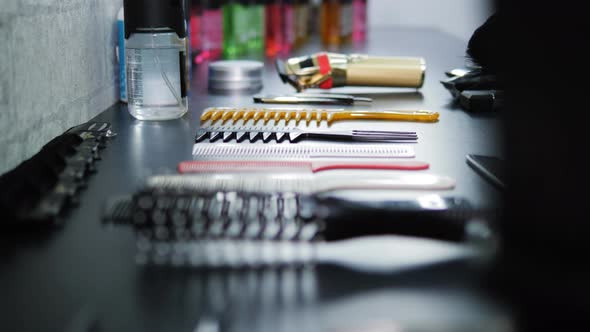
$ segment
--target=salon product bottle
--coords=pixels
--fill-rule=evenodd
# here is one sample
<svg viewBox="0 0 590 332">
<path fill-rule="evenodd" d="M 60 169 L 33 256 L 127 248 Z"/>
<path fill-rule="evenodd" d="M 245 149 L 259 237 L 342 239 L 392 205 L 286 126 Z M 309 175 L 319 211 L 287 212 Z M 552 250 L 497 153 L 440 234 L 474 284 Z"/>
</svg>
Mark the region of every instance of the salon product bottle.
<svg viewBox="0 0 590 332">
<path fill-rule="evenodd" d="M 140 120 L 165 120 L 178 118 L 184 115 L 188 110 L 187 99 L 187 76 L 186 60 L 188 46 L 186 38 L 187 32 L 184 0 L 172 0 L 168 1 L 152 0 L 124 0 L 125 22 L 125 39 L 128 108 L 131 115 Z"/>
<path fill-rule="evenodd" d="M 221 5 L 221 1 L 217 0 L 202 0 L 200 1 L 202 13 L 201 15 L 200 36 L 201 51 L 194 58 L 194 63 L 198 64 L 208 60 L 215 60 L 221 57 L 223 44 L 223 22 Z"/>
<path fill-rule="evenodd" d="M 265 20 L 265 0 L 249 0 L 247 9 L 249 14 L 248 31 L 248 41 L 247 45 L 249 51 L 258 52 L 262 50 L 264 46 Z"/>
<path fill-rule="evenodd" d="M 320 17 L 319 21 L 320 25 L 320 35 L 322 43 L 328 45 L 338 45 L 340 42 L 340 17 L 341 7 L 340 0 L 323 0 L 320 6 Z"/>
<path fill-rule="evenodd" d="M 126 89 L 127 91 L 126 78 L 125 53 L 125 37 L 124 14 L 124 10 L 123 5 L 118 12 L 117 17 L 117 25 L 118 43 L 116 48 L 117 50 L 117 58 L 119 66 L 119 92 L 120 101 L 127 102 L 127 96 Z"/>
<path fill-rule="evenodd" d="M 354 42 L 362 42 L 366 40 L 367 24 L 367 0 L 353 0 L 353 35 L 352 37 Z"/>
<path fill-rule="evenodd" d="M 295 47 L 299 47 L 303 45 L 308 39 L 309 35 L 309 25 L 308 27 L 310 21 L 309 16 L 311 15 L 310 4 L 310 0 L 296 0 L 294 8 L 295 22 Z"/>
<path fill-rule="evenodd" d="M 223 4 L 223 56 L 230 59 L 239 57 L 245 54 L 247 47 L 249 26 L 249 14 L 247 8 L 247 2 L 244 0 L 229 0 Z"/>
<path fill-rule="evenodd" d="M 266 55 L 272 57 L 279 55 L 281 52 L 282 46 L 284 42 L 284 36 L 282 26 L 283 17 L 282 12 L 282 0 L 269 0 L 269 1 L 266 7 L 265 46 Z"/>
<path fill-rule="evenodd" d="M 191 56 L 195 56 L 196 54 L 200 53 L 201 49 L 201 22 L 202 12 L 199 0 L 191 0 L 187 0 L 187 4 L 190 1 L 191 4 L 190 9 L 190 14 L 188 28 L 188 32 L 190 47 Z"/>
<path fill-rule="evenodd" d="M 293 48 L 295 44 L 296 38 L 296 30 L 294 10 L 294 0 L 284 0 L 282 8 L 282 26 L 281 26 L 284 37 L 283 39 L 283 43 L 281 47 L 281 54 L 286 55 L 290 53 Z"/>
<path fill-rule="evenodd" d="M 339 27 L 340 34 L 339 43 L 342 44 L 348 43 L 352 40 L 353 28 L 353 0 L 341 0 L 340 8 Z"/>
</svg>

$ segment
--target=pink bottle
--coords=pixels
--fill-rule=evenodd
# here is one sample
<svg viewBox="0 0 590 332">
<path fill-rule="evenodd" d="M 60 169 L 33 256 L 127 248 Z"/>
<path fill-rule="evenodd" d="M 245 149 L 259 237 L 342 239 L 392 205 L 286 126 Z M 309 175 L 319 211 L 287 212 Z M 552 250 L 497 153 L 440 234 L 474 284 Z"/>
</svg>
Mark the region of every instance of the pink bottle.
<svg viewBox="0 0 590 332">
<path fill-rule="evenodd" d="M 207 60 L 214 60 L 221 57 L 223 44 L 223 27 L 222 12 L 220 4 L 220 1 L 202 1 L 200 24 L 200 46 L 201 52 L 195 56 L 194 61 L 197 64 Z"/>
<path fill-rule="evenodd" d="M 362 42 L 366 40 L 367 26 L 367 0 L 353 0 L 353 33 L 352 38 L 354 42 Z"/>
</svg>

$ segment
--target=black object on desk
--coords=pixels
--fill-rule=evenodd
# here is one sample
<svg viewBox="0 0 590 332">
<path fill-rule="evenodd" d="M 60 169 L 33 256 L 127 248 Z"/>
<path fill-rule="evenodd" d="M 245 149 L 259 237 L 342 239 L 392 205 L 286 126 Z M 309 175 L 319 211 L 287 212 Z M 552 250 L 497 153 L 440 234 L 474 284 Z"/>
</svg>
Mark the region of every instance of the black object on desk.
<svg viewBox="0 0 590 332">
<path fill-rule="evenodd" d="M 492 156 L 488 156 L 473 154 L 468 154 L 466 157 L 467 164 L 471 166 L 475 171 L 492 184 L 500 189 L 505 189 L 506 185 L 506 162 L 498 157 Z"/>
<path fill-rule="evenodd" d="M 444 87 L 450 92 L 452 97 L 456 100 L 463 109 L 470 112 L 487 112 L 500 110 L 504 104 L 504 99 L 503 86 L 501 82 L 495 74 L 486 73 L 480 69 L 475 69 L 452 77 L 445 81 L 441 81 Z M 450 74 L 459 71 L 451 71 Z"/>
<path fill-rule="evenodd" d="M 20 228 L 25 227 L 55 226 L 60 223 L 61 218 L 68 208 L 78 204 L 78 195 L 81 190 L 86 187 L 87 177 L 96 171 L 95 162 L 100 159 L 100 150 L 105 148 L 108 138 L 114 136 L 109 123 L 89 122 L 71 128 L 61 135 L 48 142 L 38 153 L 15 168 L 0 177 L 0 207 L 3 212 L 3 219 L 7 219 L 8 226 Z"/>
<path fill-rule="evenodd" d="M 414 200 L 394 200 L 375 202 L 357 201 L 288 192 L 258 193 L 226 191 L 203 191 L 177 187 L 159 186 L 137 192 L 132 197 L 116 199 L 108 205 L 105 217 L 107 221 L 132 226 L 137 237 L 137 262 L 141 264 L 164 266 L 188 266 L 202 268 L 226 268 L 299 267 L 314 264 L 334 264 L 356 270 L 385 273 L 408 268 L 458 260 L 484 258 L 485 249 L 468 243 L 488 244 L 492 237 L 482 238 L 477 234 L 467 231 L 468 225 L 475 214 L 468 201 L 459 198 L 425 195 Z M 405 251 L 424 253 L 409 259 Z"/>
</svg>

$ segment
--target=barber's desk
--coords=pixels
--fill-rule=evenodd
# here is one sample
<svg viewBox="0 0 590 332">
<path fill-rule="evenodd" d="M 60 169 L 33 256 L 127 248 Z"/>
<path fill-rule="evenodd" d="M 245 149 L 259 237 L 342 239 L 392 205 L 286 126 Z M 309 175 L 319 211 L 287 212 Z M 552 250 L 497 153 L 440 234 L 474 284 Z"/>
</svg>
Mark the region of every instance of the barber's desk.
<svg viewBox="0 0 590 332">
<path fill-rule="evenodd" d="M 117 104 L 97 116 L 94 120 L 111 123 L 116 136 L 104 151 L 86 190 L 81 194 L 79 206 L 73 209 L 62 227 L 50 231 L 2 234 L 0 268 L 0 331 L 172 331 L 176 332 L 263 331 L 507 331 L 510 324 L 509 314 L 480 289 L 479 284 L 485 267 L 458 261 L 394 273 L 374 274 L 328 265 L 233 270 L 219 269 L 161 268 L 136 265 L 136 240 L 131 229 L 104 224 L 101 219 L 105 202 L 109 197 L 128 194 L 140 187 L 147 176 L 159 174 L 174 174 L 179 162 L 192 159 L 194 139 L 202 111 L 211 106 L 245 107 L 262 106 L 253 102 L 251 95 L 217 95 L 207 92 L 207 63 L 192 66 L 189 112 L 179 120 L 153 122 L 136 120 L 129 115 L 125 104 Z M 354 108 L 389 109 L 422 109 L 440 112 L 438 123 L 382 123 L 379 129 L 395 128 L 412 129 L 419 134 L 419 142 L 414 145 L 416 159 L 430 162 L 429 173 L 452 177 L 456 182 L 455 189 L 433 193 L 466 198 L 477 208 L 496 208 L 502 193 L 475 173 L 465 162 L 466 154 L 503 155 L 498 113 L 472 114 L 455 105 L 440 81 L 446 79 L 445 71 L 465 67 L 465 42 L 435 30 L 423 29 L 373 29 L 364 45 L 350 45 L 336 50 L 341 53 L 362 53 L 378 55 L 420 56 L 425 58 L 427 67 L 424 87 L 418 90 L 386 88 L 373 89 L 347 88 L 338 91 L 354 93 L 373 98 L 372 104 Z M 281 82 L 272 61 L 265 58 L 264 86 L 261 92 L 271 94 L 294 93 L 293 88 Z M 316 40 L 289 56 L 310 54 L 322 50 Z M 405 192 L 381 191 L 373 194 L 362 192 L 359 196 L 373 195 L 380 199 L 399 196 Z"/>
</svg>

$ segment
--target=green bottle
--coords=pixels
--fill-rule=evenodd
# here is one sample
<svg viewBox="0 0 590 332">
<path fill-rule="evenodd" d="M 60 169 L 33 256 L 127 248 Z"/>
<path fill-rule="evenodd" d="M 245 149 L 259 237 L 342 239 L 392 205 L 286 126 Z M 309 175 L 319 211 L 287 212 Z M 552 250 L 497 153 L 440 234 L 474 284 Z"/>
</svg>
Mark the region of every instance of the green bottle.
<svg viewBox="0 0 590 332">
<path fill-rule="evenodd" d="M 265 20 L 265 0 L 249 0 L 248 12 L 250 17 L 248 27 L 248 41 L 247 45 L 249 51 L 256 52 L 260 51 L 261 53 L 264 48 Z"/>
<path fill-rule="evenodd" d="M 229 0 L 224 3 L 223 7 L 223 56 L 228 59 L 233 59 L 238 58 L 246 53 L 248 44 L 248 28 L 250 18 L 245 0 Z"/>
</svg>

